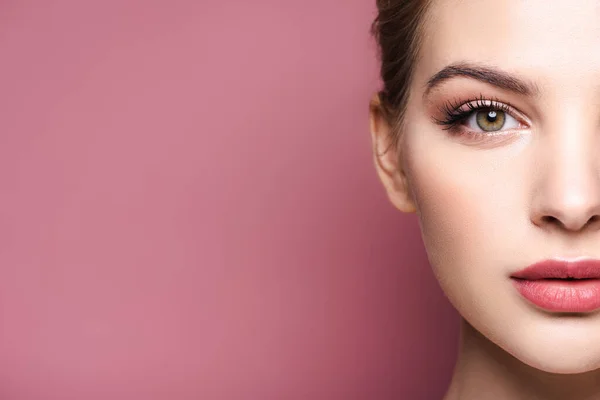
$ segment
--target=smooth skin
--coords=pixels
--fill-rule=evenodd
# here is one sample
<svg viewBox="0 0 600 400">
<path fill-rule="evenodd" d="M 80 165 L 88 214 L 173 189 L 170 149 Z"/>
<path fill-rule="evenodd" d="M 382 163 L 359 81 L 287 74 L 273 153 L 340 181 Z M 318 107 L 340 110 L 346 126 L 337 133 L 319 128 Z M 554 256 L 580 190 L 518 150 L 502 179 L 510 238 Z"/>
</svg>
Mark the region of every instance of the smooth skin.
<svg viewBox="0 0 600 400">
<path fill-rule="evenodd" d="M 434 0 L 428 15 L 420 57 L 416 65 L 399 145 L 385 152 L 390 143 L 391 128 L 378 111 L 379 100 L 375 94 L 370 103 L 370 126 L 375 167 L 392 204 L 402 212 L 416 212 L 429 261 L 444 293 L 462 316 L 460 352 L 446 400 L 600 399 L 600 313 L 560 314 L 539 310 L 519 295 L 512 283 L 509 275 L 535 262 L 551 258 L 600 257 L 600 1 L 496 0 Z M 444 119 L 443 104 L 460 104 L 480 98 L 511 105 L 503 128 L 492 132 L 482 129 L 474 117 L 459 125 L 457 131 L 448 131 L 433 118 Z M 445 78 L 427 91 L 429 79 L 449 65 L 462 65 L 519 83 L 510 88 L 498 81 L 459 75 Z"/>
</svg>

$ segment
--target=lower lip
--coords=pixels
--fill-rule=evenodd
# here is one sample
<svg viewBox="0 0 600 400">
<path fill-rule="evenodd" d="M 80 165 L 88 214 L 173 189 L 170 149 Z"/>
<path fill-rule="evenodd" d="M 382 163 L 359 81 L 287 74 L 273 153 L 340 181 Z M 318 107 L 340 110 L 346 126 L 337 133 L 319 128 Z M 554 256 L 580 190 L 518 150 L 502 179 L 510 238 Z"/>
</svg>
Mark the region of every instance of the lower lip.
<svg viewBox="0 0 600 400">
<path fill-rule="evenodd" d="M 544 279 L 536 280 L 530 280 L 518 279 L 512 278 L 513 282 L 521 295 L 532 303 L 547 311 L 558 312 L 569 312 L 573 313 L 582 312 L 591 312 L 600 309 L 600 279 L 564 280 L 548 280 Z"/>
</svg>

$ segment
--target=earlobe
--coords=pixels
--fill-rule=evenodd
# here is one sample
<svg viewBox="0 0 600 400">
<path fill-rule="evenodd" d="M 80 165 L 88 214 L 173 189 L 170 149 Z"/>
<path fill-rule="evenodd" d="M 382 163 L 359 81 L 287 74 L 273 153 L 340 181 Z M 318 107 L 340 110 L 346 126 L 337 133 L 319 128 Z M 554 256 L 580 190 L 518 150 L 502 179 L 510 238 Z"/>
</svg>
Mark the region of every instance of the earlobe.
<svg viewBox="0 0 600 400">
<path fill-rule="evenodd" d="M 399 149 L 392 145 L 392 132 L 389 124 L 384 117 L 381 111 L 381 106 L 379 95 L 375 94 L 372 99 L 369 106 L 370 128 L 374 161 L 378 175 L 393 205 L 402 212 L 411 213 L 416 211 L 415 203 L 412 197 L 408 180 L 405 172 L 402 166 L 402 155 Z"/>
</svg>

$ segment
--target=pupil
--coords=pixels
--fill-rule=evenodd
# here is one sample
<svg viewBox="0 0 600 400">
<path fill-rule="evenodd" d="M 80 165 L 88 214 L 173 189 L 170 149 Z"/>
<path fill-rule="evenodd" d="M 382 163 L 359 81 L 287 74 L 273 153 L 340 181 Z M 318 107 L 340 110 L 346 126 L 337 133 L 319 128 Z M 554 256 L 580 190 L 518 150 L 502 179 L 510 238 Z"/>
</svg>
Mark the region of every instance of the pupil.
<svg viewBox="0 0 600 400">
<path fill-rule="evenodd" d="M 496 122 L 495 121 L 497 117 L 497 113 L 494 111 L 490 111 L 488 114 L 487 119 L 488 117 L 488 121 L 492 122 Z"/>
</svg>

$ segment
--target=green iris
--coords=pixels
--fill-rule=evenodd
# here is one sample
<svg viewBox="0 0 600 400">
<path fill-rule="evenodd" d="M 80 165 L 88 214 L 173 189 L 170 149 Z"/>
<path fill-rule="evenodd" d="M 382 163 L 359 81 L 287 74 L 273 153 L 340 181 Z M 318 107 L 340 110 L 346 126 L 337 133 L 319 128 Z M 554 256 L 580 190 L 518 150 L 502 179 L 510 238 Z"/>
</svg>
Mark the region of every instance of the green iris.
<svg viewBox="0 0 600 400">
<path fill-rule="evenodd" d="M 505 112 L 498 110 L 486 110 L 477 112 L 476 116 L 477 124 L 481 129 L 488 132 L 500 130 L 503 126 L 505 121 Z"/>
</svg>

